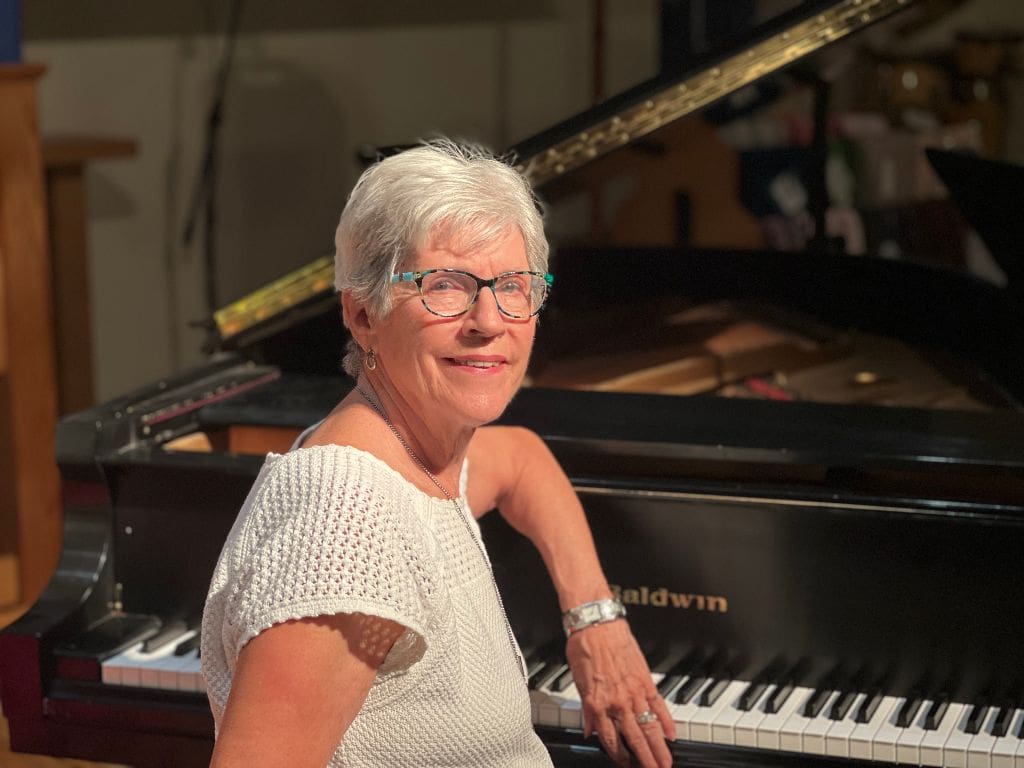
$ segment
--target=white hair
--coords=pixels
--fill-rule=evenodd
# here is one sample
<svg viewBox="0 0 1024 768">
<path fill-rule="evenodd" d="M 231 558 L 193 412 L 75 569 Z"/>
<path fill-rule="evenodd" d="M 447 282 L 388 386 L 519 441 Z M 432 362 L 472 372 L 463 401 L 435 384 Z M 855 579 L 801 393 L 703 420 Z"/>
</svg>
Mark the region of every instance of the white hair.
<svg viewBox="0 0 1024 768">
<path fill-rule="evenodd" d="M 542 208 L 527 179 L 506 161 L 483 147 L 439 138 L 378 161 L 361 175 L 351 192 L 336 231 L 335 286 L 338 291 L 350 291 L 355 298 L 368 304 L 370 311 L 383 318 L 391 309 L 390 278 L 422 247 L 457 236 L 460 246 L 470 251 L 502 237 L 513 225 L 521 231 L 530 270 L 546 273 L 549 247 L 543 229 Z M 350 339 L 344 361 L 345 371 L 354 377 L 359 374 L 363 351 Z"/>
</svg>

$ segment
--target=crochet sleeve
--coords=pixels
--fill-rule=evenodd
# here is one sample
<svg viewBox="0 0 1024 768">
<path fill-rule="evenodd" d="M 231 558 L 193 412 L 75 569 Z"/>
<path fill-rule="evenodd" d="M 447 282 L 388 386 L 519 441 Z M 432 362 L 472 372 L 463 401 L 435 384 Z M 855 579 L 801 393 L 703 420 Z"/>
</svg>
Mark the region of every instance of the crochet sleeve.
<svg viewBox="0 0 1024 768">
<path fill-rule="evenodd" d="M 251 499 L 252 505 L 233 554 L 234 583 L 228 587 L 224 621 L 236 655 L 251 638 L 276 623 L 305 617 L 356 612 L 390 619 L 408 628 L 397 644 L 407 666 L 423 655 L 434 581 L 423 541 L 415 529 L 415 515 L 394 477 L 366 457 L 331 446 L 300 450 L 278 458 Z"/>
</svg>

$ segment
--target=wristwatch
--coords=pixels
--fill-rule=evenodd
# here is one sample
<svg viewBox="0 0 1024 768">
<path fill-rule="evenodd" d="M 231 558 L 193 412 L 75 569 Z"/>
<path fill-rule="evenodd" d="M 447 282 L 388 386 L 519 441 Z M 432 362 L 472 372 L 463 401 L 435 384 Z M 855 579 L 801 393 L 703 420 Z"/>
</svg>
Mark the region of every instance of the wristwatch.
<svg viewBox="0 0 1024 768">
<path fill-rule="evenodd" d="M 568 610 L 562 614 L 562 621 L 567 637 L 592 625 L 616 620 L 626 615 L 626 609 L 618 599 L 612 598 L 605 598 L 580 605 Z"/>
</svg>

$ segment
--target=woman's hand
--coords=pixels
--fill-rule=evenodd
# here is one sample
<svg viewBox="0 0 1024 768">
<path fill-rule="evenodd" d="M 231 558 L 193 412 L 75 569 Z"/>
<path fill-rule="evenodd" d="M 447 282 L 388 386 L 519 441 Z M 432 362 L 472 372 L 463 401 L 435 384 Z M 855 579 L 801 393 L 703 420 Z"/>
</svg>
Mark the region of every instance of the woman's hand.
<svg viewBox="0 0 1024 768">
<path fill-rule="evenodd" d="M 668 768 L 673 762 L 666 740 L 675 740 L 675 723 L 652 680 L 648 666 L 626 621 L 618 620 L 593 625 L 572 634 L 568 640 L 566 652 L 575 683 L 580 692 L 583 705 L 584 737 L 596 732 L 603 747 L 617 764 L 624 767 L 630 765 L 630 753 L 643 768 Z M 645 723 L 638 722 L 637 717 L 644 712 L 652 712 L 656 717 Z"/>
</svg>

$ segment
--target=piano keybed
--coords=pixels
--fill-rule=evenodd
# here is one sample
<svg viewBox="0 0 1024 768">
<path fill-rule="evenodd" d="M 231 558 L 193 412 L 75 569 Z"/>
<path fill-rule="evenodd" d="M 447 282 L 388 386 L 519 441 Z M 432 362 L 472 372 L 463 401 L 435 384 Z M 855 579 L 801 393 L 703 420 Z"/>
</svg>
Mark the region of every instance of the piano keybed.
<svg viewBox="0 0 1024 768">
<path fill-rule="evenodd" d="M 674 719 L 678 733 L 674 753 L 683 758 L 698 743 L 812 757 L 819 756 L 855 761 L 954 768 L 1024 768 L 1024 706 L 1016 703 L 956 702 L 934 693 L 917 696 L 886 696 L 880 688 L 832 680 L 815 686 L 800 679 L 800 667 L 734 676 L 723 667 L 691 655 L 668 671 L 651 674 Z M 182 692 L 204 697 L 205 691 L 194 630 L 187 630 L 148 650 L 141 641 L 100 662 L 101 675 L 104 686 Z M 582 702 L 565 659 L 546 650 L 527 654 L 532 720 L 541 732 L 561 731 L 560 740 L 582 740 Z"/>
<path fill-rule="evenodd" d="M 994 707 L 986 703 L 946 701 L 941 695 L 897 696 L 830 685 L 819 687 L 796 685 L 783 674 L 772 680 L 759 675 L 732 678 L 723 672 L 709 674 L 699 667 L 685 670 L 678 667 L 667 673 L 653 673 L 653 680 L 665 700 L 677 726 L 676 755 L 686 757 L 688 742 L 891 764 L 956 768 L 1024 768 L 1024 707 L 1012 703 Z M 563 659 L 543 662 L 528 658 L 531 707 L 534 724 L 542 729 L 582 730 L 581 698 Z"/>
</svg>

